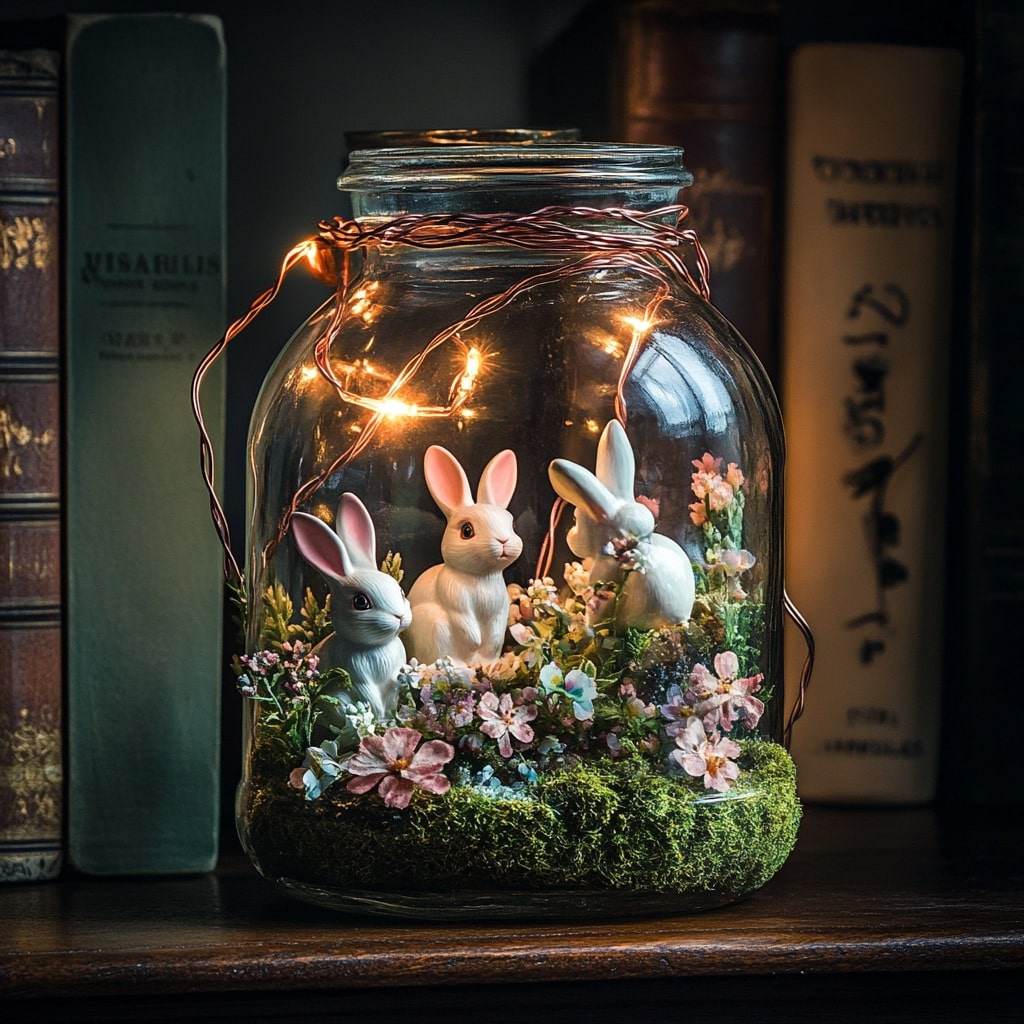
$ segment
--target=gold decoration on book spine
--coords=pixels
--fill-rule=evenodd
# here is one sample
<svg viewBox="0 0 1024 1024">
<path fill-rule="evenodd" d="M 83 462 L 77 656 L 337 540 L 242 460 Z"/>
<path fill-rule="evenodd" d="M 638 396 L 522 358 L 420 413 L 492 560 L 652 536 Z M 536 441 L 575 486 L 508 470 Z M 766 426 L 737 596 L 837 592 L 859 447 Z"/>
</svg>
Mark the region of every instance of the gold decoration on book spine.
<svg viewBox="0 0 1024 1024">
<path fill-rule="evenodd" d="M 12 716 L 0 711 L 0 839 L 38 839 L 43 836 L 60 834 L 62 790 L 61 737 L 59 711 L 45 704 L 36 709 L 22 708 Z"/>
<path fill-rule="evenodd" d="M 20 456 L 25 452 L 34 449 L 46 449 L 54 440 L 53 434 L 49 429 L 36 434 L 29 426 L 18 421 L 8 407 L 0 407 L 0 477 L 7 478 L 22 476 L 24 471 Z"/>
<path fill-rule="evenodd" d="M 47 269 L 53 256 L 54 247 L 44 218 L 37 216 L 16 216 L 0 219 L 0 270 Z"/>
</svg>

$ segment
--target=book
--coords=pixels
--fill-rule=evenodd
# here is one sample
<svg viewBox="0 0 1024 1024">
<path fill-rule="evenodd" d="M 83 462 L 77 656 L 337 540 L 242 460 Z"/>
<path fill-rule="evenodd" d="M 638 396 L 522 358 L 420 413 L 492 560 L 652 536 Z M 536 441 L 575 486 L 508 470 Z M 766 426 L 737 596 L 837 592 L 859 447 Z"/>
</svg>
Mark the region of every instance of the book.
<svg viewBox="0 0 1024 1024">
<path fill-rule="evenodd" d="M 0 51 L 0 881 L 37 881 L 55 878 L 61 870 L 63 812 L 61 500 L 59 159 L 60 155 L 59 54 L 49 49 Z"/>
<path fill-rule="evenodd" d="M 951 546 L 951 564 L 959 569 L 950 602 L 952 652 L 944 747 L 949 751 L 940 775 L 940 790 L 948 800 L 1020 805 L 1022 794 L 1016 782 L 1016 748 L 1001 735 L 1001 724 L 985 701 L 965 700 L 965 680 L 1005 680 L 1014 691 L 1024 679 L 1011 642 L 1024 620 L 1024 428 L 1019 391 L 1024 374 L 1024 354 L 1018 310 L 1021 296 L 1020 269 L 1024 262 L 1024 213 L 1020 127 L 1024 120 L 1024 8 L 1013 0 L 977 0 L 975 11 L 969 114 L 972 130 L 966 151 L 969 175 L 964 205 L 972 211 L 962 292 L 967 295 L 965 341 L 956 374 L 962 399 L 953 452 L 953 463 L 966 469 L 954 494 L 953 508 L 962 521 L 962 543 Z M 965 735 L 985 745 L 984 769 L 966 771 L 959 755 Z"/>
<path fill-rule="evenodd" d="M 753 0 L 725 4 L 711 0 L 630 0 L 615 8 L 610 93 L 612 133 L 620 141 L 680 146 L 695 181 L 680 197 L 690 210 L 686 225 L 694 229 L 709 258 L 712 302 L 740 331 L 776 385 L 778 381 L 778 200 L 781 123 L 781 54 L 777 3 Z"/>
<path fill-rule="evenodd" d="M 194 369 L 222 332 L 225 319 L 225 45 L 218 17 L 177 14 L 69 16 L 66 46 L 66 208 L 67 346 L 66 361 L 68 720 L 68 856 L 75 869 L 99 875 L 159 874 L 206 871 L 215 864 L 218 846 L 223 584 L 220 553 L 199 468 L 199 445 L 189 398 Z M 223 445 L 223 369 L 207 378 L 203 399 L 212 444 Z"/>
<path fill-rule="evenodd" d="M 809 44 L 796 48 L 790 67 L 782 336 L 782 390 L 788 449 L 786 475 L 786 582 L 791 597 L 809 621 L 816 641 L 815 673 L 804 716 L 794 731 L 792 751 L 797 764 L 802 799 L 819 802 L 925 804 L 935 797 L 942 698 L 950 344 L 952 324 L 953 252 L 962 55 L 952 49 L 852 42 Z M 802 645 L 787 644 L 787 683 L 798 679 Z"/>
</svg>

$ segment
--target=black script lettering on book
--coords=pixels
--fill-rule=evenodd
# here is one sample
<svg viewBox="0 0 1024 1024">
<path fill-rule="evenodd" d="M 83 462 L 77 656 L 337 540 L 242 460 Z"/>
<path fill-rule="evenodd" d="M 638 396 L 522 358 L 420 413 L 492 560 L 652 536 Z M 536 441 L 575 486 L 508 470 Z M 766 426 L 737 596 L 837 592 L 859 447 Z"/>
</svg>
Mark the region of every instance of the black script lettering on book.
<svg viewBox="0 0 1024 1024">
<path fill-rule="evenodd" d="M 846 318 L 863 321 L 868 330 L 844 335 L 841 343 L 852 351 L 851 373 L 854 387 L 845 398 L 844 432 L 856 449 L 872 456 L 856 469 L 845 474 L 842 481 L 851 491 L 853 501 L 867 500 L 864 522 L 877 594 L 875 606 L 847 622 L 847 628 L 861 632 L 859 661 L 867 666 L 885 651 L 885 643 L 874 627 L 885 626 L 889 620 L 886 596 L 888 590 L 905 582 L 909 577 L 908 568 L 892 554 L 900 542 L 901 527 L 899 518 L 886 508 L 886 493 L 894 475 L 907 461 L 923 441 L 923 433 L 917 432 L 895 456 L 880 450 L 886 442 L 886 385 L 890 367 L 888 353 L 891 336 L 909 323 L 911 312 L 909 297 L 899 285 L 889 282 L 878 289 L 870 283 L 863 285 L 852 297 Z"/>
</svg>

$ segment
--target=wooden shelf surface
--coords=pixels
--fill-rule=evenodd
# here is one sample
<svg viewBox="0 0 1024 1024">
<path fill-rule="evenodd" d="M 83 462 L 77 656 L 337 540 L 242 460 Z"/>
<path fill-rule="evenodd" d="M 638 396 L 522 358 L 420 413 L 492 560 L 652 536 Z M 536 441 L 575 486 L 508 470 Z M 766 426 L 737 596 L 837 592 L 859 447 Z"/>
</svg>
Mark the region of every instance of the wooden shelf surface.
<svg viewBox="0 0 1024 1024">
<path fill-rule="evenodd" d="M 795 994 L 812 1003 L 817 985 L 846 992 L 850 1008 L 873 990 L 899 995 L 909 1014 L 934 1001 L 933 1014 L 968 997 L 993 1020 L 1024 998 L 1024 809 L 966 808 L 898 810 L 806 809 L 797 849 L 775 879 L 743 903 L 699 914 L 615 921 L 422 923 L 344 915 L 294 901 L 257 876 L 245 859 L 230 857 L 211 875 L 152 879 L 70 878 L 53 883 L 0 888 L 0 1010 L 41 1019 L 101 1019 L 91 1014 L 118 1006 L 135 1019 L 153 1019 L 158 1006 L 172 1019 L 184 1000 L 201 1001 L 208 1016 L 311 1020 L 348 1006 L 390 1021 L 381 1011 L 384 994 L 396 1020 L 445 1019 L 444 1006 L 455 1009 L 454 1021 L 477 1004 L 491 1010 L 482 1020 L 517 1020 L 525 1007 L 591 1006 L 590 1020 L 621 1019 L 637 1006 L 655 1008 L 673 995 L 734 994 L 733 1010 L 749 999 L 772 998 L 779 1012 Z M 974 1019 L 961 1001 L 957 1020 Z"/>
</svg>

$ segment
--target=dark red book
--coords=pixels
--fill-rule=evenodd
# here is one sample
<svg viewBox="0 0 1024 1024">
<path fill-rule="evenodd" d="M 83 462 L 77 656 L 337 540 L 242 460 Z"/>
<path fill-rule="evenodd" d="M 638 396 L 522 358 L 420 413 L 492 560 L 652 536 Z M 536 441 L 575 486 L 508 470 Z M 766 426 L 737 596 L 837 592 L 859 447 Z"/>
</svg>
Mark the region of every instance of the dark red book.
<svg viewBox="0 0 1024 1024">
<path fill-rule="evenodd" d="M 63 799 L 62 732 L 61 427 L 60 423 L 59 74 L 58 54 L 46 50 L 0 51 L 0 881 L 36 881 L 55 877 L 61 868 Z"/>
<path fill-rule="evenodd" d="M 711 301 L 740 331 L 775 382 L 777 366 L 777 272 L 778 230 L 776 222 L 781 101 L 777 6 L 773 3 L 721 3 L 692 0 L 630 0 L 616 7 L 610 99 L 612 135 L 619 141 L 682 146 L 685 164 L 695 181 L 680 197 L 690 210 L 688 226 L 694 228 L 711 262 Z"/>
</svg>

